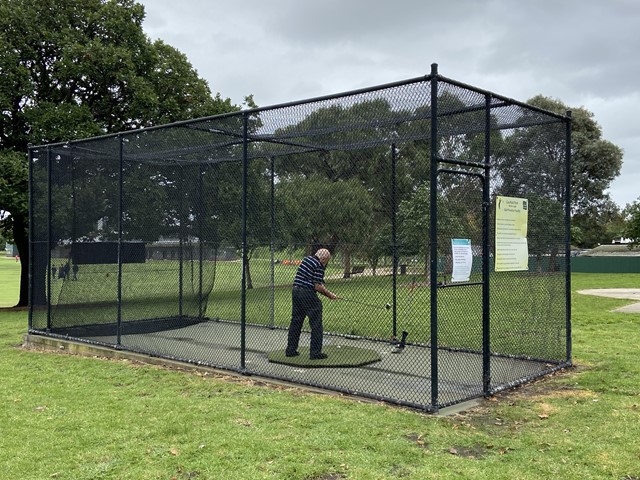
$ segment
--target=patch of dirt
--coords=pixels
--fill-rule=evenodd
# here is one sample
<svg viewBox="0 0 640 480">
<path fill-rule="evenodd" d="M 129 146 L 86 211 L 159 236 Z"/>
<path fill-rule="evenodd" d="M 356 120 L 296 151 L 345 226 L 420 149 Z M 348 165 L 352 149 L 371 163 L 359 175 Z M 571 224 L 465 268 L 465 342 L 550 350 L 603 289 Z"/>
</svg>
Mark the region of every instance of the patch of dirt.
<svg viewBox="0 0 640 480">
<path fill-rule="evenodd" d="M 411 442 L 416 444 L 419 448 L 423 448 L 427 449 L 429 447 L 428 443 L 425 442 L 422 435 L 420 434 L 414 433 L 410 433 L 405 436 L 405 438 Z"/>
<path fill-rule="evenodd" d="M 29 306 L 21 306 L 19 307 L 13 306 L 11 307 L 0 307 L 0 311 L 5 312 L 17 312 L 28 311 Z"/>
<path fill-rule="evenodd" d="M 507 390 L 495 396 L 499 399 L 504 398 L 538 400 L 542 398 L 562 398 L 573 397 L 588 398 L 595 395 L 591 391 L 578 388 L 573 385 L 558 382 L 558 380 L 574 378 L 581 373 L 587 371 L 589 367 L 578 365 L 544 376 L 528 383 L 519 386 L 511 390 Z"/>
<path fill-rule="evenodd" d="M 533 419 L 538 420 L 547 420 L 556 410 L 549 400 L 570 398 L 581 399 L 589 399 L 597 396 L 593 391 L 581 389 L 571 384 L 560 383 L 559 380 L 575 378 L 575 376 L 589 368 L 582 366 L 575 366 L 519 386 L 500 392 L 484 401 L 478 406 L 456 415 L 452 419 L 454 423 L 454 428 L 466 428 L 470 429 L 503 427 L 516 431 L 531 419 L 506 420 L 500 417 L 500 408 L 515 406 L 521 402 L 535 402 Z"/>
<path fill-rule="evenodd" d="M 306 477 L 305 480 L 342 480 L 347 478 L 344 474 L 338 473 L 328 473 L 326 474 L 322 474 L 318 476 Z"/>
<path fill-rule="evenodd" d="M 410 476 L 412 472 L 409 469 L 402 465 L 394 465 L 389 471 L 390 475 L 394 478 L 402 478 Z"/>
<path fill-rule="evenodd" d="M 498 454 L 503 455 L 507 453 L 510 449 L 505 449 L 499 448 L 497 449 L 490 445 L 489 446 L 475 445 L 470 447 L 451 447 L 447 450 L 446 450 L 449 454 L 462 457 L 472 459 L 481 459 L 489 455 L 494 454 Z"/>
</svg>

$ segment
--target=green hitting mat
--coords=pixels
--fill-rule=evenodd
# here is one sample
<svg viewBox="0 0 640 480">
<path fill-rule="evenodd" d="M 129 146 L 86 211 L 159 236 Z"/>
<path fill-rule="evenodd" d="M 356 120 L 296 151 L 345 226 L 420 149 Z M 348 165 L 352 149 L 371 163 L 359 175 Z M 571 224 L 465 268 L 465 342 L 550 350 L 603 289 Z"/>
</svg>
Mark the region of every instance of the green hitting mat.
<svg viewBox="0 0 640 480">
<path fill-rule="evenodd" d="M 309 347 L 302 347 L 298 349 L 300 355 L 293 357 L 286 357 L 284 350 L 273 351 L 268 353 L 268 361 L 275 363 L 284 364 L 297 367 L 311 368 L 326 367 L 358 367 L 373 363 L 381 360 L 380 356 L 376 351 L 368 349 L 350 346 L 328 345 L 323 348 L 323 352 L 329 356 L 325 359 L 313 360 L 309 358 Z"/>
</svg>

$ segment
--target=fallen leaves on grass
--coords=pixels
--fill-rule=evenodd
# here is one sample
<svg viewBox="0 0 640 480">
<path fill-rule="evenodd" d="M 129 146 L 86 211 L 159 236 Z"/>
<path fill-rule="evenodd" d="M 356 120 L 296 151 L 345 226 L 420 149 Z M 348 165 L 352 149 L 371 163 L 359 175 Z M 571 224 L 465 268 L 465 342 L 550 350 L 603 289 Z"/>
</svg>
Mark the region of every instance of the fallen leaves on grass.
<svg viewBox="0 0 640 480">
<path fill-rule="evenodd" d="M 418 447 L 423 448 L 428 448 L 428 444 L 424 441 L 423 436 L 420 434 L 413 433 L 406 435 L 406 437 L 409 441 L 414 442 Z"/>
<path fill-rule="evenodd" d="M 484 446 L 480 445 L 477 445 L 469 447 L 451 447 L 447 449 L 447 452 L 452 455 L 472 459 L 482 459 L 492 451 L 494 451 L 501 455 L 505 454 L 510 450 L 507 448 L 503 448 L 495 449 L 493 445 Z"/>
<path fill-rule="evenodd" d="M 247 427 L 251 427 L 252 425 L 252 423 L 248 420 L 240 418 L 236 419 L 235 418 L 235 423 L 237 423 L 239 425 Z"/>
</svg>

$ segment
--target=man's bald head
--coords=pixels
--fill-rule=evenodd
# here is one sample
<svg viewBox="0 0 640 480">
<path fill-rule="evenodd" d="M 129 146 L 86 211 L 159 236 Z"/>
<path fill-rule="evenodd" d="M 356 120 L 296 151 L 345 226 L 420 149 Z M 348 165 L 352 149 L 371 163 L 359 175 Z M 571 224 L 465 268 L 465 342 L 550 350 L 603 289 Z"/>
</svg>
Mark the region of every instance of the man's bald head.
<svg viewBox="0 0 640 480">
<path fill-rule="evenodd" d="M 323 265 L 326 265 L 329 261 L 331 257 L 331 254 L 328 249 L 324 248 L 320 248 L 315 254 L 315 255 Z"/>
</svg>

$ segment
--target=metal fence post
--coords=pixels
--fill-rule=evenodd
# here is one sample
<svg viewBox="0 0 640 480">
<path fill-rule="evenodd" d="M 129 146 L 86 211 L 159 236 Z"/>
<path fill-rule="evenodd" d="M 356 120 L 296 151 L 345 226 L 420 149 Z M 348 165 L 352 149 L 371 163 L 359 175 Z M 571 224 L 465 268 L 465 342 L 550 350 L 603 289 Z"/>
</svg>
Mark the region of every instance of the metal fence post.
<svg viewBox="0 0 640 480">
<path fill-rule="evenodd" d="M 392 268 L 392 331 L 393 338 L 397 336 L 397 269 L 398 265 L 397 242 L 397 186 L 396 182 L 397 168 L 397 160 L 396 145 L 394 142 L 391 146 L 391 190 L 392 214 L 391 218 L 392 236 L 392 259 L 393 263 Z"/>
<path fill-rule="evenodd" d="M 431 94 L 430 171 L 430 231 L 429 235 L 430 245 L 430 318 L 431 368 L 431 405 L 434 410 L 438 410 L 438 314 L 437 291 L 438 282 L 437 273 L 438 260 L 437 255 L 437 201 L 438 139 L 437 111 L 438 97 L 438 66 L 434 62 L 431 66 L 431 78 L 430 82 Z"/>
<path fill-rule="evenodd" d="M 271 326 L 275 327 L 275 267 L 274 263 L 275 259 L 275 248 L 274 239 L 276 226 L 275 217 L 275 157 L 270 157 L 270 191 L 271 195 L 270 199 L 271 205 L 271 223 L 270 246 L 270 256 L 271 296 L 271 309 L 270 313 L 271 319 Z"/>
<path fill-rule="evenodd" d="M 570 219 L 571 211 L 571 161 L 572 139 L 572 115 L 571 111 L 566 111 L 567 118 L 565 130 L 566 135 L 565 164 L 565 247 L 566 269 L 566 278 L 565 293 L 566 297 L 565 301 L 566 313 L 566 361 L 572 364 L 571 311 L 571 253 L 570 249 L 571 239 Z"/>
<path fill-rule="evenodd" d="M 118 268 L 117 291 L 117 332 L 116 345 L 120 347 L 121 343 L 122 311 L 122 263 L 123 257 L 122 252 L 123 230 L 123 198 L 124 194 L 123 179 L 124 157 L 124 138 L 120 135 L 118 135 L 119 145 L 119 158 L 118 181 L 118 195 L 119 199 L 118 204 L 118 247 L 117 252 Z"/>
<path fill-rule="evenodd" d="M 51 148 L 47 146 L 47 268 L 46 278 L 47 280 L 47 300 L 47 331 L 50 331 L 52 326 L 51 309 L 51 255 L 52 233 L 52 165 Z M 34 259 L 30 257 L 30 262 L 34 262 Z"/>
<path fill-rule="evenodd" d="M 33 253 L 33 201 L 33 161 L 32 150 L 29 146 L 28 155 L 28 220 L 29 224 L 28 235 L 28 256 L 29 260 L 28 279 L 29 283 L 28 296 L 28 302 L 29 306 L 28 313 L 28 330 L 31 330 L 33 323 L 33 271 L 33 264 L 34 260 Z"/>
<path fill-rule="evenodd" d="M 489 394 L 491 386 L 490 315 L 490 282 L 489 227 L 490 197 L 490 179 L 491 171 L 490 167 L 491 151 L 491 95 L 485 94 L 485 133 L 484 156 L 483 195 L 483 201 L 482 210 L 483 214 L 482 225 L 482 299 L 482 344 L 483 366 L 483 392 L 486 397 Z"/>
<path fill-rule="evenodd" d="M 241 357 L 241 369 L 246 369 L 246 284 L 247 280 L 246 276 L 247 262 L 247 191 L 248 169 L 248 116 L 246 112 L 243 112 L 243 130 L 242 134 L 243 138 L 242 195 L 242 263 L 241 286 L 241 337 L 240 341 Z"/>
<path fill-rule="evenodd" d="M 198 257 L 199 261 L 198 284 L 198 302 L 199 308 L 198 313 L 198 317 L 201 321 L 203 317 L 203 259 L 203 223 L 205 212 L 205 203 L 203 200 L 203 177 L 205 172 L 201 163 L 198 170 L 198 229 Z"/>
<path fill-rule="evenodd" d="M 182 167 L 178 166 L 179 178 L 178 186 L 179 202 L 179 228 L 178 232 L 179 238 L 179 248 L 178 252 L 179 262 L 179 277 L 178 281 L 179 285 L 179 306 L 178 317 L 182 322 L 183 312 L 183 296 L 184 286 L 183 282 L 184 270 L 185 227 L 184 200 L 184 173 Z"/>
</svg>

